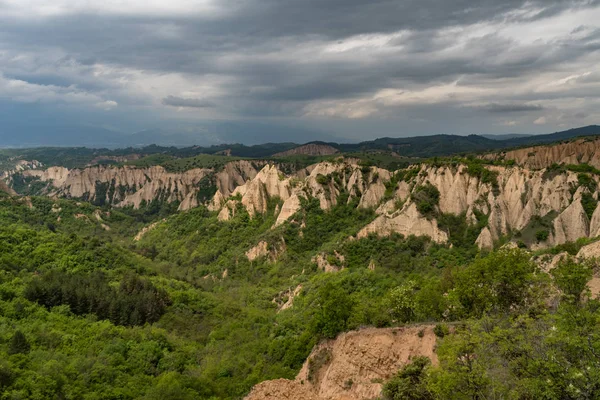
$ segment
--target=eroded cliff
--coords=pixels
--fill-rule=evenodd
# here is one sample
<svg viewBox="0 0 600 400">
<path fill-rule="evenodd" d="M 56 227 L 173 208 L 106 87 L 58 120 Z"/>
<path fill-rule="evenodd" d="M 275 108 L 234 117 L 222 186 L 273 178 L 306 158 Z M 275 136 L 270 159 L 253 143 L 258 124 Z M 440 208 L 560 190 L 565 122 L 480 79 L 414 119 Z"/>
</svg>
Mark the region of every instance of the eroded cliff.
<svg viewBox="0 0 600 400">
<path fill-rule="evenodd" d="M 264 382 L 256 386 L 245 400 L 290 399 L 341 400 L 364 400 L 376 398 L 381 394 L 382 383 L 390 378 L 413 358 L 417 356 L 424 356 L 430 358 L 434 365 L 438 363 L 435 351 L 436 338 L 432 325 L 381 329 L 371 328 L 340 334 L 337 339 L 323 342 L 314 349 L 294 381 L 282 379 Z"/>
<path fill-rule="evenodd" d="M 533 169 L 540 169 L 548 167 L 554 164 L 580 164 L 585 163 L 600 169 L 600 139 L 596 138 L 585 138 L 557 144 L 535 146 L 512 150 L 498 152 L 486 155 L 485 158 L 491 160 L 514 160 L 517 165 Z"/>
</svg>

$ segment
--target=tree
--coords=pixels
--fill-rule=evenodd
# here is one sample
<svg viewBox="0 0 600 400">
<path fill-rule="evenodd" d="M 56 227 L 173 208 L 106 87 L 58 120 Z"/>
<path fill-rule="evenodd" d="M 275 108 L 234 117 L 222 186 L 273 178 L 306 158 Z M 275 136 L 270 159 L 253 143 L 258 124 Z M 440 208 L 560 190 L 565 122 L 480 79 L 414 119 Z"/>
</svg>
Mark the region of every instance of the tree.
<svg viewBox="0 0 600 400">
<path fill-rule="evenodd" d="M 571 257 L 559 263 L 559 265 L 551 271 L 551 274 L 554 278 L 555 284 L 561 291 L 565 300 L 570 303 L 576 304 L 580 302 L 582 295 L 587 288 L 587 284 L 592 277 L 593 272 L 589 265 L 575 262 Z"/>
<path fill-rule="evenodd" d="M 436 207 L 439 203 L 440 193 L 438 189 L 430 183 L 425 184 L 416 187 L 411 194 L 411 199 L 416 205 L 417 209 L 422 215 L 430 217 L 434 214 Z"/>
<path fill-rule="evenodd" d="M 415 293 L 416 283 L 412 280 L 406 282 L 400 286 L 392 289 L 389 294 L 389 303 L 391 316 L 401 322 L 408 322 L 413 320 L 415 314 L 416 300 Z"/>
<path fill-rule="evenodd" d="M 382 393 L 385 400 L 429 400 L 433 398 L 427 387 L 426 376 L 427 378 L 427 370 L 432 362 L 428 358 L 423 356 L 418 356 L 410 363 L 405 366 L 389 381 L 384 385 Z"/>
<path fill-rule="evenodd" d="M 13 354 L 27 354 L 30 350 L 30 345 L 25 335 L 19 330 L 17 330 L 10 341 L 9 346 L 8 353 L 12 355 Z"/>
<path fill-rule="evenodd" d="M 348 321 L 352 314 L 353 305 L 353 301 L 343 288 L 333 284 L 332 282 L 328 282 L 319 290 L 318 297 L 319 307 L 313 323 L 313 329 L 316 333 L 328 338 L 335 338 L 337 334 L 347 329 Z"/>
<path fill-rule="evenodd" d="M 458 301 L 466 316 L 480 317 L 485 313 L 491 311 L 505 312 L 516 311 L 523 306 L 538 305 L 535 301 L 536 289 L 542 281 L 535 273 L 536 267 L 527 253 L 519 249 L 494 251 L 485 257 L 477 259 L 465 269 L 457 273 L 455 287 L 452 294 Z"/>
</svg>

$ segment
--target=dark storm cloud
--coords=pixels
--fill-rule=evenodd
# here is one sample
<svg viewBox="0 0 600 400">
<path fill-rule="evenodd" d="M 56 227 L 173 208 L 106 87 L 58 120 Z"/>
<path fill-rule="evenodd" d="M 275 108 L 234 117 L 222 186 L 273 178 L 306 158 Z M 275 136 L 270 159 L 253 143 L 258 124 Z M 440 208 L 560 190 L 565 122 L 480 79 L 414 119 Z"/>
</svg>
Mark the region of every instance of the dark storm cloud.
<svg viewBox="0 0 600 400">
<path fill-rule="evenodd" d="M 501 90 L 536 78 L 543 73 L 556 71 L 565 76 L 582 74 L 571 70 L 600 50 L 600 29 L 577 21 L 562 37 L 529 41 L 497 31 L 499 27 L 539 22 L 567 11 L 600 6 L 600 0 L 369 0 L 230 0 L 215 3 L 220 9 L 203 13 L 120 13 L 81 9 L 75 12 L 47 16 L 13 17 L 8 2 L 0 0 L 0 77 L 21 80 L 40 87 L 51 85 L 92 92 L 103 100 L 113 100 L 120 105 L 135 105 L 167 109 L 178 108 L 222 111 L 232 117 L 300 117 L 307 106 L 315 102 L 347 102 L 373 99 L 379 91 L 392 88 L 398 93 L 413 93 L 453 83 Z M 560 100 L 566 86 L 591 80 L 595 75 L 587 74 L 539 93 L 530 91 L 499 95 L 498 99 L 473 99 L 463 108 L 462 98 L 450 95 L 432 100 L 414 95 L 411 101 L 436 101 L 461 110 L 469 109 L 481 118 L 499 118 L 503 115 L 537 113 L 547 110 L 544 101 Z M 204 93 L 204 86 L 214 88 L 210 100 L 188 97 L 184 93 Z M 571 89 L 574 95 L 594 97 L 595 87 Z M 494 26 L 468 36 L 464 30 L 476 26 Z M 378 99 L 374 111 L 390 106 Z M 376 41 L 383 35 L 382 44 Z"/>
<path fill-rule="evenodd" d="M 185 98 L 174 96 L 168 96 L 162 99 L 162 104 L 175 107 L 201 108 L 210 108 L 216 105 L 212 102 L 204 99 L 190 98 Z"/>
<path fill-rule="evenodd" d="M 540 111 L 544 110 L 544 107 L 540 105 L 530 104 L 508 103 L 501 104 L 497 103 L 493 103 L 480 107 L 483 109 L 490 112 L 495 113 L 518 113 L 534 111 Z"/>
</svg>

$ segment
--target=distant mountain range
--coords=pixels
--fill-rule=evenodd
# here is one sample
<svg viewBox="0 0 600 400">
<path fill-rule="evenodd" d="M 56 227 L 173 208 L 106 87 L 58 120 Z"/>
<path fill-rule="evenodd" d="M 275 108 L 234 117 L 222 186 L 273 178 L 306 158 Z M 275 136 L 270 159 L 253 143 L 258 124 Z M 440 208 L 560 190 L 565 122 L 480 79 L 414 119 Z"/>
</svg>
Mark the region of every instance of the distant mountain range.
<svg viewBox="0 0 600 400">
<path fill-rule="evenodd" d="M 300 143 L 293 141 L 278 143 L 273 142 L 254 145 L 246 145 L 237 143 L 206 146 L 190 145 L 190 137 L 184 134 L 168 134 L 161 130 L 151 130 L 139 132 L 128 136 L 97 127 L 94 136 L 82 141 L 76 128 L 64 128 L 61 141 L 55 142 L 49 137 L 40 134 L 27 136 L 9 135 L 0 131 L 0 146 L 13 147 L 67 146 L 72 143 L 89 148 L 86 152 L 119 155 L 135 153 L 146 154 L 164 153 L 177 157 L 189 157 L 201 154 L 222 154 L 241 157 L 265 158 L 283 154 L 314 155 L 322 155 L 325 146 L 330 154 L 336 150 L 342 153 L 351 153 L 369 151 L 393 152 L 399 156 L 412 157 L 431 157 L 473 153 L 556 142 L 582 136 L 600 135 L 600 126 L 593 125 L 549 134 L 539 135 L 511 134 L 507 135 L 439 135 L 398 138 L 387 137 L 358 143 L 339 143 L 327 141 L 316 141 Z M 314 138 L 315 133 L 303 135 L 301 130 L 292 131 L 292 137 Z M 316 149 L 314 154 L 309 151 L 293 151 L 302 145 L 304 149 Z M 253 133 L 261 127 L 257 125 L 252 127 Z M 238 138 L 232 134 L 231 138 Z M 274 138 L 283 136 L 279 134 Z M 123 140 L 124 135 L 128 140 Z M 155 144 L 143 146 L 149 143 Z"/>
</svg>

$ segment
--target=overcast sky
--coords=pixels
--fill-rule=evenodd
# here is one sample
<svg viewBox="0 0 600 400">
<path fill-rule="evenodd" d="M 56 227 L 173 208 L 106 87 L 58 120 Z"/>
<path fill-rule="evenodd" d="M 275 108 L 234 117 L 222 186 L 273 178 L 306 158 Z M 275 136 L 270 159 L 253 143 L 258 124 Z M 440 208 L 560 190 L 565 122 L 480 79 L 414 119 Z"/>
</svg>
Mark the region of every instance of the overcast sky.
<svg viewBox="0 0 600 400">
<path fill-rule="evenodd" d="M 265 140 L 273 140 L 272 126 L 280 141 L 295 140 L 302 131 L 321 132 L 325 139 L 357 140 L 385 136 L 406 136 L 440 133 L 541 133 L 600 123 L 600 1 L 435 0 L 0 0 L 0 119 L 13 120 L 22 119 L 49 126 L 58 123 L 102 127 L 122 132 L 159 128 L 194 132 L 200 142 L 224 140 L 217 127 L 223 122 L 234 123 L 242 136 L 244 123 L 265 127 Z M 260 142 L 260 134 L 247 140 Z"/>
</svg>

